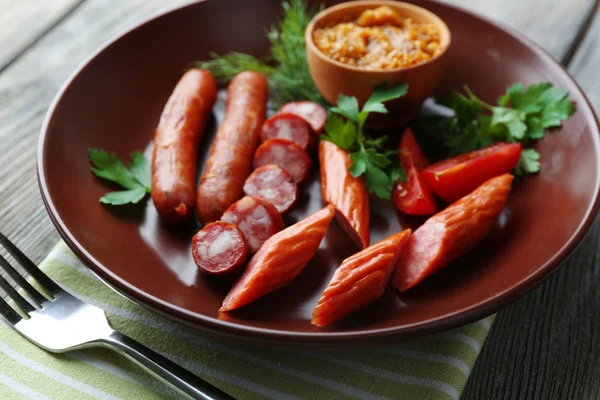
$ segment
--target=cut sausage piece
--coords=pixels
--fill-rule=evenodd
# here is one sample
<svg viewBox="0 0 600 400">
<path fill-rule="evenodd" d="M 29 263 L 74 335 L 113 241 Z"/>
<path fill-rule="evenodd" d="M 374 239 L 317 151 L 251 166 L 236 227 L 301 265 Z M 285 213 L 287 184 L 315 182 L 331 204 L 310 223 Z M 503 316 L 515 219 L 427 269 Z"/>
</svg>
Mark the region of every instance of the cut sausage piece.
<svg viewBox="0 0 600 400">
<path fill-rule="evenodd" d="M 410 235 L 410 231 L 408 229 L 391 236 L 345 259 L 335 273 L 313 312 L 312 323 L 318 326 L 328 325 L 362 308 L 378 299 L 383 293 L 390 280 L 392 273 Z"/>
<path fill-rule="evenodd" d="M 243 196 L 243 185 L 245 180 L 251 172 L 252 159 L 258 143 L 260 131 L 266 111 L 267 91 L 267 81 L 263 75 L 255 72 L 245 71 L 235 76 L 229 85 L 226 105 L 225 118 L 218 131 L 212 145 L 208 160 L 200 180 L 197 197 L 197 208 L 199 220 L 206 222 L 217 220 L 228 207 Z"/>
<path fill-rule="evenodd" d="M 157 211 L 163 220 L 170 222 L 179 222 L 188 218 L 193 214 L 196 198 L 196 169 L 197 147 L 203 131 L 217 97 L 217 86 L 210 72 L 206 70 L 191 69 L 182 76 L 166 104 L 153 137 L 152 173 L 151 196 Z"/>
<path fill-rule="evenodd" d="M 367 247 L 370 241 L 369 212 L 369 202 L 367 189 L 362 177 L 353 177 L 348 169 L 351 163 L 348 153 L 329 141 L 320 141 L 319 146 L 319 154 L 322 197 L 325 202 L 334 206 L 336 210 L 336 220 L 344 230 L 360 249 Z"/>
<path fill-rule="evenodd" d="M 260 141 L 264 142 L 271 139 L 279 138 L 288 140 L 296 144 L 304 150 L 308 151 L 313 147 L 315 140 L 315 136 L 310 125 L 302 118 L 294 114 L 288 113 L 280 113 L 266 120 L 263 124 L 260 136 Z"/>
<path fill-rule="evenodd" d="M 507 200 L 513 178 L 511 174 L 505 174 L 487 181 L 474 191 L 430 218 L 414 232 L 409 241 L 406 249 L 398 262 L 393 280 L 394 287 L 401 291 L 407 290 L 414 286 L 452 261 L 469 251 L 491 231 Z"/>
<path fill-rule="evenodd" d="M 225 298 L 220 311 L 229 311 L 246 305 L 290 283 L 298 276 L 313 257 L 321 242 L 334 215 L 333 207 L 327 206 L 314 214 L 279 232 L 266 241 L 260 249 L 251 259 L 242 275 Z"/>
<path fill-rule="evenodd" d="M 281 216 L 275 207 L 267 201 L 256 197 L 246 196 L 236 202 L 227 209 L 221 218 L 222 221 L 234 224 L 239 228 L 244 235 L 248 248 L 249 253 L 255 253 L 269 237 L 283 229 L 284 224 Z"/>
<path fill-rule="evenodd" d="M 290 209 L 296 201 L 298 196 L 298 190 L 297 185 L 288 173 L 275 164 L 268 164 L 257 169 L 247 178 L 243 188 L 246 195 L 261 198 L 273 204 L 279 213 L 284 213 Z"/>
<path fill-rule="evenodd" d="M 299 101 L 295 102 L 291 102 L 284 105 L 277 113 L 291 113 L 299 116 L 306 120 L 311 126 L 314 132 L 318 134 L 321 133 L 325 125 L 327 116 L 327 111 L 319 104 L 309 101 Z"/>
<path fill-rule="evenodd" d="M 308 178 L 311 165 L 311 161 L 307 153 L 291 141 L 283 139 L 271 139 L 261 144 L 257 150 L 254 157 L 253 165 L 255 169 L 265 165 L 272 164 L 277 165 L 287 172 L 294 180 L 297 183 L 301 182 Z"/>
<path fill-rule="evenodd" d="M 248 252 L 243 233 L 235 225 L 225 222 L 218 221 L 207 225 L 195 234 L 192 240 L 192 252 L 193 258 L 198 268 L 207 273 L 218 275 L 234 272 L 243 266 L 247 259 Z"/>
</svg>

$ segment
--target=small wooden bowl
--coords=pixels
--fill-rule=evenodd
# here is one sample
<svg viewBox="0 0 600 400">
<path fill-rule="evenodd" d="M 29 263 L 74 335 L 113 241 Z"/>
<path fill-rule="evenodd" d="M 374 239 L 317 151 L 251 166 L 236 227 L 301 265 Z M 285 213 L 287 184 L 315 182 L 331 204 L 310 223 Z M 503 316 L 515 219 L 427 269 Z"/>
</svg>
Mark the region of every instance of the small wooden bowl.
<svg viewBox="0 0 600 400">
<path fill-rule="evenodd" d="M 376 119 L 369 118 L 369 127 L 388 127 L 402 125 L 416 116 L 423 101 L 432 94 L 440 82 L 446 67 L 447 50 L 450 46 L 451 36 L 449 28 L 438 16 L 421 7 L 406 3 L 394 1 L 380 1 L 364 0 L 343 3 L 326 9 L 315 16 L 308 25 L 305 35 L 307 60 L 310 73 L 318 90 L 329 103 L 335 104 L 340 94 L 356 97 L 361 105 L 367 100 L 376 85 L 386 81 L 389 85 L 398 83 L 409 85 L 408 93 L 403 98 L 385 104 L 390 112 L 385 115 L 377 115 Z M 356 20 L 363 11 L 381 6 L 387 6 L 395 10 L 401 17 L 412 18 L 415 22 L 435 25 L 440 33 L 442 52 L 431 59 L 417 65 L 385 70 L 370 70 L 345 64 L 328 57 L 317 48 L 313 40 L 313 31 L 337 22 Z"/>
</svg>

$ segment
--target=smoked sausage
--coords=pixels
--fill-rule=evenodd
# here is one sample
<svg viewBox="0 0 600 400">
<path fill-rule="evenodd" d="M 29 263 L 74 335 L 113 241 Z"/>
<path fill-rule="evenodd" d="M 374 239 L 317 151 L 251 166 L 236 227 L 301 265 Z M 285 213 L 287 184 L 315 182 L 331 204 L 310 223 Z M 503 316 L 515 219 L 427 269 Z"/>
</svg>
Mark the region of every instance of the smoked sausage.
<svg viewBox="0 0 600 400">
<path fill-rule="evenodd" d="M 282 106 L 278 113 L 291 113 L 299 116 L 306 120 L 311 126 L 314 132 L 318 134 L 321 133 L 325 125 L 327 117 L 327 111 L 319 104 L 309 101 L 298 101 L 294 102 L 289 102 Z"/>
<path fill-rule="evenodd" d="M 308 178 L 310 172 L 311 160 L 307 153 L 301 148 L 289 140 L 276 138 L 269 140 L 261 144 L 257 150 L 254 157 L 253 164 L 254 168 L 258 168 L 265 165 L 272 164 L 277 165 L 288 173 L 296 183 L 300 183 Z"/>
<path fill-rule="evenodd" d="M 225 117 L 212 144 L 211 151 L 199 184 L 197 199 L 197 210 L 199 219 L 205 223 L 219 219 L 223 212 L 232 204 L 243 196 L 243 185 L 251 170 L 253 156 L 258 144 L 260 131 L 266 111 L 267 93 L 267 81 L 263 74 L 248 71 L 237 74 L 229 85 L 226 106 Z"/>
<path fill-rule="evenodd" d="M 298 187 L 290 175 L 278 166 L 273 164 L 270 164 L 257 168 L 246 180 L 243 187 L 245 195 L 259 197 L 273 204 L 279 213 L 283 214 L 291 208 L 297 200 L 298 194 Z"/>
<path fill-rule="evenodd" d="M 163 111 L 153 137 L 152 173 L 151 196 L 157 211 L 164 220 L 170 222 L 178 222 L 189 218 L 193 213 L 196 200 L 196 168 L 197 148 L 202 132 L 209 117 L 217 95 L 217 86 L 210 72 L 206 70 L 191 69 L 182 76 L 170 97 Z"/>
<path fill-rule="evenodd" d="M 396 263 L 410 235 L 410 230 L 407 229 L 391 236 L 345 259 L 335 273 L 328 286 L 321 297 L 312 315 L 312 324 L 319 326 L 328 325 L 362 308 L 378 299 L 383 293 L 389 282 Z"/>
<path fill-rule="evenodd" d="M 457 258 L 469 251 L 490 232 L 497 220 L 507 200 L 511 187 L 513 176 L 508 173 L 488 180 L 475 190 L 430 218 L 414 232 L 409 241 L 407 247 L 397 264 L 392 284 L 401 292 L 409 289 Z"/>
<path fill-rule="evenodd" d="M 325 234 L 334 214 L 333 207 L 327 206 L 314 214 L 279 232 L 267 240 L 249 262 L 243 274 L 234 285 L 224 300 L 220 311 L 229 311 L 246 305 L 292 282 L 303 270 L 308 263 L 314 256 Z"/>
<path fill-rule="evenodd" d="M 264 142 L 270 139 L 279 138 L 289 140 L 297 145 L 307 152 L 312 149 L 316 139 L 316 135 L 314 134 L 310 125 L 302 118 L 294 114 L 288 113 L 280 113 L 268 119 L 264 122 L 261 130 L 260 141 Z"/>
<path fill-rule="evenodd" d="M 199 269 L 209 274 L 219 275 L 233 272 L 245 265 L 248 253 L 247 247 L 243 233 L 235 225 L 225 222 L 219 221 L 208 224 L 194 235 L 192 242 L 192 254 L 195 262 Z"/>
<path fill-rule="evenodd" d="M 243 233 L 247 244 L 249 253 L 255 253 L 269 237 L 280 231 L 284 227 L 284 223 L 280 214 L 272 204 L 265 200 L 257 197 L 245 196 L 229 207 L 221 217 L 221 221 L 235 224 Z"/>
<path fill-rule="evenodd" d="M 319 154 L 322 197 L 325 203 L 333 205 L 336 210 L 336 220 L 360 249 L 367 247 L 370 241 L 369 206 L 368 192 L 362 177 L 355 177 L 348 171 L 351 161 L 347 153 L 336 145 L 330 142 L 322 140 L 319 144 Z"/>
</svg>

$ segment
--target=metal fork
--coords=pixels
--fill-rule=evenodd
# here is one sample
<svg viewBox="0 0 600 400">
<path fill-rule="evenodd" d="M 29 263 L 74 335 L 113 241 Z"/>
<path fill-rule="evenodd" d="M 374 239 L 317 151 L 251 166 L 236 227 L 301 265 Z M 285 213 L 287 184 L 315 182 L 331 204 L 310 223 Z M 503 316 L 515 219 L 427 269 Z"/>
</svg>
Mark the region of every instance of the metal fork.
<svg viewBox="0 0 600 400">
<path fill-rule="evenodd" d="M 169 384 L 182 393 L 197 399 L 210 400 L 233 399 L 233 398 L 207 382 L 129 337 L 114 330 L 110 326 L 103 311 L 99 308 L 85 303 L 74 297 L 61 288 L 43 272 L 0 232 L 0 243 L 12 256 L 43 288 L 47 293 L 43 294 L 32 286 L 22 275 L 17 272 L 5 258 L 0 255 L 0 266 L 33 301 L 29 302 L 0 275 L 0 286 L 12 300 L 29 318 L 25 319 L 0 297 L 0 313 L 9 324 L 23 336 L 40 347 L 51 352 L 60 353 L 92 347 L 104 347 L 115 351 L 138 364 L 156 377 Z"/>
</svg>

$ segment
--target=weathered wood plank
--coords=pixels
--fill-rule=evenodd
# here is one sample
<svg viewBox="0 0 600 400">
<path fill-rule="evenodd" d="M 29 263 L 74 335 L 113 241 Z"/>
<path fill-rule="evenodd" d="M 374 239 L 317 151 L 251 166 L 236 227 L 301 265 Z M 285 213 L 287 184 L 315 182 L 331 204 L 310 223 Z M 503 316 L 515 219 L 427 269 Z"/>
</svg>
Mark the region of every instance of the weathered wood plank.
<svg viewBox="0 0 600 400">
<path fill-rule="evenodd" d="M 59 238 L 44 209 L 37 186 L 35 166 L 37 139 L 45 113 L 55 94 L 71 72 L 101 44 L 130 26 L 160 11 L 187 2 L 183 0 L 168 1 L 162 0 L 127 1 L 109 0 L 89 0 L 81 5 L 58 26 L 40 40 L 0 75 L 0 150 L 4 167 L 0 172 L 0 226 L 3 233 L 12 238 L 36 261 L 40 261 Z"/>
<path fill-rule="evenodd" d="M 517 30 L 536 42 L 558 60 L 562 60 L 568 53 L 583 22 L 593 9 L 595 0 L 573 0 L 566 2 L 535 0 L 510 1 L 500 0 L 442 0 L 446 2 L 458 5 L 509 26 Z"/>
<path fill-rule="evenodd" d="M 0 71 L 33 43 L 42 36 L 66 15 L 79 5 L 83 0 L 28 0 L 24 1 L 18 0 L 0 0 Z"/>
<path fill-rule="evenodd" d="M 566 264 L 537 289 L 514 304 L 500 312 L 470 378 L 463 396 L 465 400 L 490 399 L 600 399 L 600 283 L 600 225 L 597 220 L 586 240 Z M 600 83 L 598 76 L 600 61 L 600 13 L 597 12 L 584 40 L 579 46 L 568 69 L 585 91 L 596 109 L 600 109 Z"/>
</svg>

